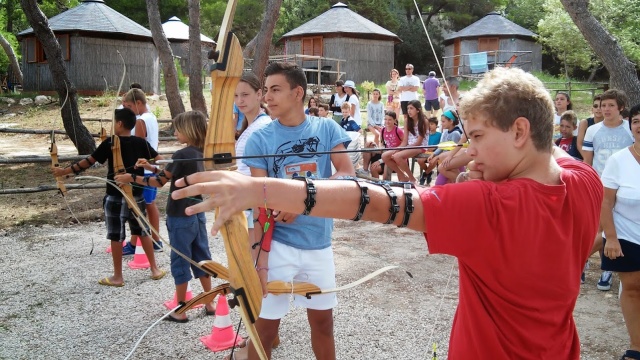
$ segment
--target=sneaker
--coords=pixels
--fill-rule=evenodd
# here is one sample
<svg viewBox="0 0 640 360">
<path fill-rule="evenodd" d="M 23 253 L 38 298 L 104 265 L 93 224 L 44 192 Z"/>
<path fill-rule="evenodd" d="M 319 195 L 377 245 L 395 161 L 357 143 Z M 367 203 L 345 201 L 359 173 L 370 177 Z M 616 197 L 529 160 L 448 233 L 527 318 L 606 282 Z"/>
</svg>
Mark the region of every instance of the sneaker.
<svg viewBox="0 0 640 360">
<path fill-rule="evenodd" d="M 586 280 L 586 276 L 584 271 L 583 271 L 580 278 L 581 280 L 581 284 L 584 284 Z"/>
<path fill-rule="evenodd" d="M 600 279 L 597 285 L 597 289 L 603 291 L 608 291 L 611 289 L 612 279 L 612 272 L 610 271 L 603 271 L 601 275 Z"/>
<path fill-rule="evenodd" d="M 163 243 L 160 241 L 155 241 L 153 244 L 154 252 L 163 252 Z M 156 244 L 157 242 L 157 246 Z"/>
<path fill-rule="evenodd" d="M 132 246 L 130 242 L 128 242 L 123 248 L 123 256 L 128 255 L 134 255 L 135 253 L 135 246 Z"/>
</svg>

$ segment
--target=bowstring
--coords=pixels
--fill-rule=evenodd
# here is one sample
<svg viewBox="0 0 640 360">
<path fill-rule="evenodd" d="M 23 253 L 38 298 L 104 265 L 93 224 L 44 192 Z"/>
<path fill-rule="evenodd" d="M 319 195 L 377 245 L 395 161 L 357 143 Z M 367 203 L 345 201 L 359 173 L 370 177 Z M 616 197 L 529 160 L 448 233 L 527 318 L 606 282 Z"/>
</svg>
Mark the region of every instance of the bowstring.
<svg viewBox="0 0 640 360">
<path fill-rule="evenodd" d="M 428 358 L 430 354 L 433 360 L 437 360 L 436 345 L 435 341 L 430 352 L 429 345 L 432 341 L 444 300 L 444 296 L 448 291 L 448 289 L 455 265 L 454 260 L 452 263 L 447 280 L 445 288 L 440 297 L 439 303 L 436 311 L 436 315 L 434 321 L 427 343 L 426 358 Z M 421 12 L 416 0 L 413 0 L 414 5 L 421 23 L 426 35 L 435 60 L 440 73 L 444 80 L 444 84 L 454 105 L 457 109 L 458 104 L 451 94 L 451 90 L 447 81 L 446 82 L 446 77 L 438 56 L 428 31 Z M 460 124 L 466 139 L 469 139 L 464 125 L 462 120 L 460 118 Z"/>
</svg>

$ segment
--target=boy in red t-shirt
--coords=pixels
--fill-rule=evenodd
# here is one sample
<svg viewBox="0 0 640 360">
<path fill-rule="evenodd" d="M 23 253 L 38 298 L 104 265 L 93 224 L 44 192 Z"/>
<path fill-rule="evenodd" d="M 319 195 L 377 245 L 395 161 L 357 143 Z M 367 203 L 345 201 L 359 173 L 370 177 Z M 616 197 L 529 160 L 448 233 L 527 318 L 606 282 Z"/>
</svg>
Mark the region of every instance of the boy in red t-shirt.
<svg viewBox="0 0 640 360">
<path fill-rule="evenodd" d="M 430 252 L 457 256 L 459 263 L 459 303 L 453 323 L 448 355 L 449 359 L 550 359 L 579 360 L 580 344 L 572 314 L 580 288 L 579 277 L 592 245 L 598 222 L 603 195 L 603 187 L 596 172 L 586 164 L 576 161 L 552 143 L 554 105 L 544 85 L 532 75 L 515 68 L 496 68 L 487 74 L 460 102 L 460 111 L 470 142 L 467 152 L 472 159 L 465 177 L 474 181 L 415 189 L 409 184 L 391 189 L 374 184 L 335 180 L 315 181 L 313 186 L 301 181 L 244 177 L 230 172 L 209 172 L 190 175 L 188 181 L 178 180 L 177 185 L 204 183 L 173 192 L 175 199 L 204 193 L 227 194 L 210 198 L 188 209 L 187 215 L 220 207 L 212 230 L 215 234 L 230 215 L 246 208 L 264 205 L 278 210 L 297 213 L 310 212 L 312 216 L 367 220 L 404 226 L 424 233 Z"/>
<path fill-rule="evenodd" d="M 574 136 L 573 133 L 577 128 L 577 115 L 571 110 L 569 110 L 564 112 L 561 116 L 560 121 L 560 129 L 561 137 L 555 141 L 555 145 L 566 152 L 573 157 L 578 160 L 582 160 L 582 156 L 577 147 L 577 137 Z"/>
</svg>

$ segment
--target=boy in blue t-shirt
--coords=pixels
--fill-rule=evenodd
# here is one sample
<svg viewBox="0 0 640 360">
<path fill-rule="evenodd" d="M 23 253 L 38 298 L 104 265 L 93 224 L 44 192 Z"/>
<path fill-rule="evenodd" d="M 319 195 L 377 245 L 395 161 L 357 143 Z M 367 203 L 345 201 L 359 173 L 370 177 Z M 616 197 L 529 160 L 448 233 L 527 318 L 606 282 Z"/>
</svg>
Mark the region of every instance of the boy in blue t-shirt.
<svg viewBox="0 0 640 360">
<path fill-rule="evenodd" d="M 295 64 L 281 63 L 271 63 L 265 71 L 265 100 L 275 121 L 252 134 L 246 144 L 245 155 L 306 153 L 345 150 L 344 143 L 350 141 L 350 137 L 332 119 L 306 116 L 302 109 L 307 87 L 305 75 Z M 331 245 L 332 219 L 286 213 L 274 209 L 272 215 L 275 221 L 270 253 L 261 252 L 257 260 L 257 270 L 264 289 L 267 281 L 280 280 L 290 282 L 296 279 L 314 284 L 320 288 L 335 288 L 335 269 Z M 356 175 L 347 153 L 336 154 L 291 156 L 245 159 L 245 164 L 249 166 L 253 177 L 270 177 L 290 179 L 294 177 L 327 178 Z M 294 294 L 294 304 L 307 308 L 312 335 L 312 346 L 318 358 L 335 358 L 335 343 L 333 335 L 333 308 L 337 303 L 336 294 L 325 294 L 307 298 Z M 280 319 L 288 312 L 290 295 L 268 295 L 263 299 L 260 316 L 255 323 L 267 355 L 271 356 L 271 345 L 277 336 Z M 249 346 L 250 355 L 256 356 L 254 346 Z M 337 171 L 332 175 L 331 164 Z M 268 193 L 264 196 L 276 196 Z M 254 214 L 260 213 L 254 208 Z"/>
</svg>

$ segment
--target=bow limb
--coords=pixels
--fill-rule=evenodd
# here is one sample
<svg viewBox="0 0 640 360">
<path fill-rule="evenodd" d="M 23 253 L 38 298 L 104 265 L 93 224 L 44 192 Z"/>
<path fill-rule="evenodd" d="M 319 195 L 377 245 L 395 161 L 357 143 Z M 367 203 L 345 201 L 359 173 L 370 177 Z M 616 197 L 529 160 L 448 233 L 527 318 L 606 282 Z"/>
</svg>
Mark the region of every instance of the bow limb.
<svg viewBox="0 0 640 360">
<path fill-rule="evenodd" d="M 54 169 L 60 167 L 58 159 L 58 150 L 57 145 L 55 141 L 55 134 L 52 129 L 51 136 L 50 154 L 51 158 L 51 168 Z M 59 191 L 64 198 L 67 193 L 66 187 L 62 177 L 57 176 L 55 177 L 57 188 L 58 186 Z"/>
<path fill-rule="evenodd" d="M 230 30 L 238 0 L 228 0 L 218 39 L 215 63 L 211 67 L 212 91 L 212 100 L 211 115 L 206 136 L 204 151 L 205 157 L 211 157 L 215 154 L 226 153 L 235 154 L 235 141 L 233 125 L 229 118 L 232 113 L 235 90 L 243 71 L 244 61 L 241 46 L 236 36 Z M 260 313 L 262 297 L 262 292 L 259 278 L 255 269 L 250 249 L 246 219 L 243 213 L 239 212 L 231 216 L 225 223 L 221 230 L 229 265 L 229 281 L 234 298 L 230 303 L 231 307 L 238 306 L 242 320 L 245 322 L 248 334 L 260 358 L 266 360 L 267 356 L 254 325 Z M 208 170 L 220 169 L 211 161 L 206 161 L 204 167 Z"/>
<path fill-rule="evenodd" d="M 333 293 L 350 289 L 370 280 L 379 275 L 387 271 L 398 268 L 398 266 L 386 266 L 371 273 L 362 278 L 348 284 L 338 287 L 330 289 L 321 289 L 310 283 L 303 282 L 295 283 L 280 281 L 272 281 L 267 284 L 267 288 L 268 292 L 276 295 L 291 294 L 296 294 L 309 298 L 314 295 Z"/>
<path fill-rule="evenodd" d="M 174 311 L 178 314 L 183 314 L 188 310 L 196 306 L 210 303 L 214 300 L 217 295 L 226 295 L 230 290 L 230 284 L 224 283 L 210 290 L 211 291 L 204 292 L 194 297 L 179 308 Z"/>
<path fill-rule="evenodd" d="M 126 76 L 126 64 L 120 52 L 116 51 L 123 64 L 123 71 L 114 102 L 114 109 L 112 121 L 111 138 L 111 147 L 113 159 L 112 163 L 114 175 L 127 173 L 123 161 L 121 151 L 120 139 L 118 135 L 115 134 L 115 127 L 116 123 L 115 114 L 115 109 L 117 105 L 117 99 L 119 95 Z M 124 195 L 130 209 L 137 208 L 137 206 L 131 206 L 131 199 L 133 199 L 133 191 L 131 185 L 127 184 L 123 185 Z"/>
</svg>

